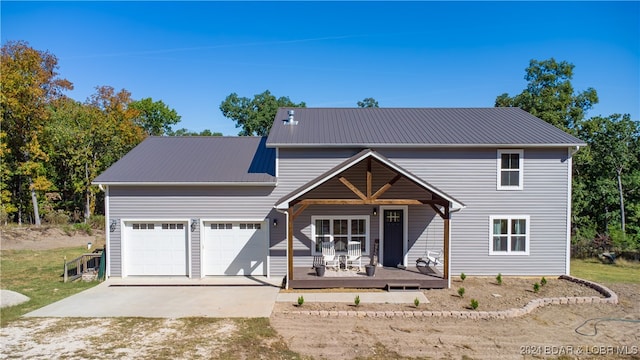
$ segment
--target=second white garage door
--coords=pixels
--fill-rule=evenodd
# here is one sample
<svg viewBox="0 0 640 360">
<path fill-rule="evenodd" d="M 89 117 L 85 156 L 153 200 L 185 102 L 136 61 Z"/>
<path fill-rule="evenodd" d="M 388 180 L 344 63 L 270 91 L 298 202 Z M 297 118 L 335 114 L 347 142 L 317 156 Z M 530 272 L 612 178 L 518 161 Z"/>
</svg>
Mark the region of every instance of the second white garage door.
<svg viewBox="0 0 640 360">
<path fill-rule="evenodd" d="M 204 275 L 266 275 L 266 265 L 268 241 L 267 230 L 264 222 L 204 222 L 203 259 Z"/>
</svg>

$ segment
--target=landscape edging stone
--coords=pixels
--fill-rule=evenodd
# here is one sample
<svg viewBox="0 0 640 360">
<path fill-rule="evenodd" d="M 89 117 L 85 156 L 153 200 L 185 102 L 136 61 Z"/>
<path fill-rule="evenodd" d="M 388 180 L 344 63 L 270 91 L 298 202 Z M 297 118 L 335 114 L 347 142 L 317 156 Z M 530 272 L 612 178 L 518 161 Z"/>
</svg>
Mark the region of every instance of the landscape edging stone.
<svg viewBox="0 0 640 360">
<path fill-rule="evenodd" d="M 575 282 L 591 288 L 602 294 L 605 298 L 595 297 L 567 297 L 545 298 L 534 299 L 530 301 L 523 307 L 497 311 L 376 311 L 284 311 L 283 314 L 300 315 L 305 315 L 327 317 L 358 317 L 381 318 L 400 317 L 404 318 L 413 317 L 449 317 L 465 319 L 503 319 L 520 317 L 528 314 L 539 308 L 549 305 L 580 304 L 618 304 L 619 300 L 617 294 L 608 288 L 600 284 L 586 280 L 567 275 L 561 275 L 559 279 Z"/>
</svg>

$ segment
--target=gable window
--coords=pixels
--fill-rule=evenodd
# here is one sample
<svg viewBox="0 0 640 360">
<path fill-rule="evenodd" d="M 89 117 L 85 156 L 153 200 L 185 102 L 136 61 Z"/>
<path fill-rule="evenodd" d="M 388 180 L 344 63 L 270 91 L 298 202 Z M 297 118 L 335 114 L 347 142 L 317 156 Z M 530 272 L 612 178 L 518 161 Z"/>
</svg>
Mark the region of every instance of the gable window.
<svg viewBox="0 0 640 360">
<path fill-rule="evenodd" d="M 490 216 L 490 236 L 489 255 L 529 255 L 529 216 L 524 215 L 522 216 Z"/>
<path fill-rule="evenodd" d="M 523 150 L 501 150 L 499 149 L 497 153 L 497 190 L 523 190 Z"/>
<path fill-rule="evenodd" d="M 368 254 L 369 240 L 369 216 L 339 216 L 333 217 L 317 216 L 313 216 L 311 226 L 312 239 L 314 243 L 312 246 L 312 254 L 317 255 L 322 254 L 322 242 L 330 242 L 334 245 L 336 252 L 347 252 L 347 246 L 348 242 L 355 241 L 361 242 L 360 243 L 363 254 Z"/>
</svg>

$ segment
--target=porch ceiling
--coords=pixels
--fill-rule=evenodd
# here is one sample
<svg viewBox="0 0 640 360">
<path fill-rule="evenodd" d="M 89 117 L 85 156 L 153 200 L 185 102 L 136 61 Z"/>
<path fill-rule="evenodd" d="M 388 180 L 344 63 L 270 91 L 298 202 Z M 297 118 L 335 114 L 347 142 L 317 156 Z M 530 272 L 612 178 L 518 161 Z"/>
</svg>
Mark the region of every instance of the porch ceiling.
<svg viewBox="0 0 640 360">
<path fill-rule="evenodd" d="M 294 205 L 299 204 L 305 207 L 312 204 L 322 204 L 385 205 L 390 204 L 401 205 L 428 204 L 435 208 L 436 205 L 446 207 L 452 210 L 458 210 L 464 208 L 464 204 L 414 175 L 388 159 L 371 149 L 366 149 L 357 154 L 280 199 L 274 206 L 279 209 L 287 209 Z M 393 189 L 412 184 L 413 188 L 409 197 Z M 331 195 L 327 196 L 327 190 Z"/>
</svg>

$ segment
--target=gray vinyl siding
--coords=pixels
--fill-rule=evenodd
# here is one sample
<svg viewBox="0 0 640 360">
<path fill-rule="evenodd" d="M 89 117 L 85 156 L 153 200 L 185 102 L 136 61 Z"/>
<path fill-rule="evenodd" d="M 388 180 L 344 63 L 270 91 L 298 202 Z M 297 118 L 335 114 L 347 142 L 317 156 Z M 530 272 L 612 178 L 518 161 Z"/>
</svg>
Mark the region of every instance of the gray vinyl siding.
<svg viewBox="0 0 640 360">
<path fill-rule="evenodd" d="M 201 264 L 201 238 L 202 230 L 199 225 L 191 234 L 191 276 L 195 278 L 200 278 L 202 273 Z M 190 223 L 187 225 L 190 227 Z"/>
<path fill-rule="evenodd" d="M 497 191 L 497 149 L 478 148 L 474 149 L 380 149 L 381 154 L 400 166 L 465 204 L 466 208 L 451 214 L 451 274 L 495 275 L 499 272 L 505 275 L 515 275 L 564 274 L 566 265 L 568 161 L 566 148 L 536 149 L 525 149 L 523 166 L 524 176 L 522 191 Z M 340 149 L 279 149 L 279 173 L 277 193 L 286 194 L 316 177 L 357 152 Z M 489 240 L 490 228 L 489 219 L 490 215 L 528 215 L 530 219 L 530 255 L 489 255 Z M 424 256 L 426 248 L 436 251 L 443 247 L 443 220 L 426 206 L 409 206 L 409 236 L 408 265 L 414 264 L 416 258 Z M 310 216 L 314 214 L 309 208 L 296 219 L 294 242 L 295 266 L 304 266 L 310 264 L 311 252 L 306 239 L 299 239 L 302 228 L 310 223 Z M 324 188 L 308 193 L 319 196 L 329 189 L 334 187 L 340 196 L 345 194 L 344 185 L 333 180 Z M 405 191 L 416 190 L 411 183 L 395 187 L 395 196 L 400 197 Z M 272 248 L 285 247 L 286 239 L 273 237 Z M 371 223 L 376 228 L 375 222 L 372 216 Z"/>
<path fill-rule="evenodd" d="M 271 207 L 279 199 L 314 179 L 341 162 L 358 152 L 351 149 L 333 149 L 324 151 L 299 149 L 279 149 L 278 167 L 278 184 L 271 197 Z M 276 276 L 285 275 L 287 270 L 286 247 L 286 218 L 284 214 L 276 213 L 281 220 L 280 226 L 272 230 L 270 245 L 270 274 Z M 313 260 L 308 238 L 309 234 L 303 237 L 299 235 L 303 227 L 309 226 L 311 213 L 308 207 L 294 222 L 294 266 L 311 266 Z"/>
<path fill-rule="evenodd" d="M 414 265 L 418 258 L 425 258 L 427 251 L 439 251 L 443 249 L 444 243 L 443 219 L 429 206 L 409 206 L 408 239 L 408 244 L 407 261 L 408 265 Z M 442 270 L 441 264 L 438 269 Z"/>
<path fill-rule="evenodd" d="M 277 193 L 287 194 L 319 176 L 336 165 L 354 155 L 359 150 L 329 149 L 279 149 L 279 173 Z M 315 215 L 337 216 L 358 215 L 369 215 L 370 249 L 373 250 L 373 241 L 380 238 L 379 227 L 381 212 L 376 216 L 372 215 L 373 205 L 357 206 L 341 206 L 315 205 L 309 207 L 294 220 L 294 266 L 311 266 L 313 259 L 311 246 L 311 217 Z M 426 256 L 426 249 L 437 251 L 443 248 L 443 221 L 428 205 L 423 206 L 409 206 L 408 211 L 408 264 L 415 264 L 415 259 Z M 407 179 L 401 179 L 384 194 L 382 198 L 412 198 L 416 196 L 422 199 L 429 199 L 431 195 Z M 354 198 L 353 193 L 343 184 L 337 180 L 331 180 L 305 195 L 306 198 Z M 373 164 L 373 187 L 374 191 L 396 176 L 390 170 Z M 367 178 L 361 177 L 365 166 L 364 162 L 346 171 L 344 175 L 356 186 L 364 191 Z M 272 249 L 286 249 L 286 237 L 272 237 Z M 277 262 L 282 268 L 274 266 L 274 259 L 272 258 L 272 274 L 281 271 L 286 274 L 286 260 Z M 369 262 L 369 256 L 364 256 L 363 263 Z M 349 176 L 359 173 L 359 177 Z"/>
<path fill-rule="evenodd" d="M 110 241 L 107 255 L 109 258 L 107 263 L 110 268 L 110 276 L 117 277 L 122 276 L 121 271 L 122 267 L 121 254 L 121 242 L 120 242 L 122 231 L 121 223 L 119 222 L 115 228 L 114 231 L 109 233 Z M 111 219 L 115 219 L 113 216 Z"/>
<path fill-rule="evenodd" d="M 274 201 L 270 196 L 275 187 L 263 186 L 239 186 L 235 187 L 225 186 L 110 186 L 109 190 L 110 218 L 126 220 L 145 219 L 154 220 L 192 219 L 207 220 L 234 220 L 253 219 L 262 220 L 274 215 L 273 205 Z M 117 277 L 122 276 L 121 248 L 122 230 L 119 223 L 115 232 L 110 233 L 110 254 L 111 276 Z M 191 277 L 201 277 L 201 233 L 199 225 L 191 234 Z M 284 218 L 281 218 L 281 228 L 286 228 Z M 191 220 L 186 225 L 190 227 Z"/>
<path fill-rule="evenodd" d="M 463 272 L 472 275 L 494 275 L 500 272 L 505 275 L 564 274 L 566 264 L 568 160 L 566 148 L 524 149 L 524 189 L 520 191 L 497 191 L 497 149 L 482 148 L 466 149 L 396 149 L 383 148 L 379 153 L 418 177 L 465 204 L 466 208 L 451 214 L 451 276 Z M 269 219 L 269 273 L 273 276 L 286 275 L 286 215 L 273 209 L 277 201 L 357 153 L 361 149 L 309 149 L 279 148 L 277 186 L 109 186 L 110 204 L 109 215 L 111 219 L 190 219 L 213 220 Z M 313 260 L 310 235 L 311 215 L 370 215 L 370 242 L 379 237 L 379 216 L 372 216 L 372 206 L 339 206 L 315 205 L 308 208 L 294 220 L 294 266 L 310 266 Z M 438 251 L 443 247 L 444 222 L 429 206 L 410 205 L 408 209 L 408 265 L 415 264 L 415 258 L 424 257 L 426 250 Z M 489 255 L 490 215 L 528 215 L 530 219 L 530 252 L 528 256 L 514 255 Z M 427 198 L 431 196 L 407 179 L 401 179 L 385 194 L 383 198 Z M 353 197 L 352 192 L 337 180 L 332 180 L 310 192 L 304 197 Z M 111 276 L 121 276 L 121 230 L 119 225 L 110 236 L 110 256 Z M 191 276 L 200 277 L 200 228 L 191 233 Z M 361 164 L 345 172 L 345 176 L 363 191 L 365 182 Z M 390 171 L 374 166 L 374 192 L 394 175 Z M 273 219 L 278 220 L 278 226 L 272 226 Z"/>
<path fill-rule="evenodd" d="M 276 227 L 271 226 L 269 250 L 269 271 L 270 275 L 281 276 L 286 275 L 287 268 L 286 247 L 286 235 L 287 227 L 285 215 L 274 210 L 271 215 L 274 218 L 278 220 L 278 226 Z"/>
<path fill-rule="evenodd" d="M 497 149 L 449 150 L 436 151 L 420 150 L 405 151 L 387 150 L 381 152 L 393 161 L 464 203 L 467 207 L 451 215 L 451 248 L 450 259 L 452 276 L 461 272 L 478 275 L 494 275 L 500 272 L 505 275 L 515 275 L 564 274 L 566 262 L 568 170 L 567 148 L 557 149 L 524 149 L 524 167 L 523 191 L 497 191 Z M 528 215 L 530 219 L 530 255 L 489 255 L 490 215 Z"/>
</svg>

